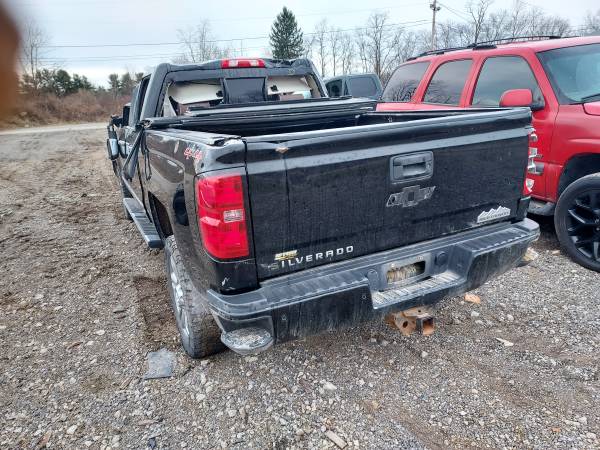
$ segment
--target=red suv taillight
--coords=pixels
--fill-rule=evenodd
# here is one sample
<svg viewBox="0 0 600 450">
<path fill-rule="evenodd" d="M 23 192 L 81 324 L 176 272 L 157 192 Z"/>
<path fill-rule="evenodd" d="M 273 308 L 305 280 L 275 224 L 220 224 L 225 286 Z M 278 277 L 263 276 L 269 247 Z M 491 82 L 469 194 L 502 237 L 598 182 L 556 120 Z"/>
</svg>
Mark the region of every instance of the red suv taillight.
<svg viewBox="0 0 600 450">
<path fill-rule="evenodd" d="M 522 192 L 524 196 L 530 196 L 533 191 L 534 181 L 533 179 L 527 177 L 528 174 L 537 174 L 535 162 L 535 158 L 539 156 L 538 153 L 537 147 L 530 146 L 528 152 L 528 161 L 525 182 L 524 180 L 523 192 Z M 529 139 L 530 145 L 536 143 L 538 139 L 537 135 L 533 128 L 529 135 Z"/>
<path fill-rule="evenodd" d="M 242 177 L 237 174 L 226 173 L 213 175 L 203 176 L 196 181 L 196 192 L 197 212 L 200 231 L 204 246 L 207 252 L 216 258 L 225 259 L 239 258 L 249 256 L 246 216 Z"/>
</svg>

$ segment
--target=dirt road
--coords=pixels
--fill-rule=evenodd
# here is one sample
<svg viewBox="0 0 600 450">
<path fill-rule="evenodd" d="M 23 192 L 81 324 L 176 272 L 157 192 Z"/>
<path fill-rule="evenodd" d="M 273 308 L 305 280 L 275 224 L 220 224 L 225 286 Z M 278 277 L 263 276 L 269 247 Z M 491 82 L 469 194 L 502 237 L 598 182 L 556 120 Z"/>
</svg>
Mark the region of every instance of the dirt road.
<svg viewBox="0 0 600 450">
<path fill-rule="evenodd" d="M 480 306 L 453 298 L 440 305 L 438 331 L 431 337 L 413 336 L 406 338 L 379 322 L 276 347 L 257 357 L 241 357 L 229 352 L 200 362 L 188 359 L 180 349 L 168 301 L 161 252 L 147 250 L 130 222 L 121 218 L 118 191 L 104 154 L 104 132 L 98 129 L 65 132 L 0 135 L 0 250 L 2 257 L 0 284 L 0 448 L 319 448 L 334 447 L 332 432 L 349 448 L 600 448 L 600 423 L 600 276 L 570 262 L 559 251 L 549 223 L 543 223 L 543 237 L 535 246 L 542 257 L 527 268 L 516 269 L 478 290 Z M 163 347 L 174 351 L 178 359 L 174 378 L 143 381 L 147 352 Z"/>
<path fill-rule="evenodd" d="M 41 127 L 21 128 L 17 128 L 5 130 L 0 130 L 0 136 L 19 135 L 42 134 L 60 132 L 82 131 L 97 130 L 102 129 L 106 127 L 106 123 L 82 123 L 80 124 L 74 124 L 54 125 Z"/>
</svg>

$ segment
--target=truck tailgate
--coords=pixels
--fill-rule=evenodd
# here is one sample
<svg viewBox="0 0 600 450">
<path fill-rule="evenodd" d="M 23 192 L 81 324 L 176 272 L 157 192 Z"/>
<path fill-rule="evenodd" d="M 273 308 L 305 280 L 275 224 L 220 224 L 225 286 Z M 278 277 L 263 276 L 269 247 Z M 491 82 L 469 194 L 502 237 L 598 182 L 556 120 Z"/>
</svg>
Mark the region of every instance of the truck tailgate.
<svg viewBox="0 0 600 450">
<path fill-rule="evenodd" d="M 248 185 L 253 227 L 253 240 L 259 280 L 306 268 L 407 245 L 515 217 L 521 197 L 527 162 L 529 112 L 522 110 L 482 113 L 391 123 L 403 114 L 371 115 L 368 125 L 330 130 L 246 138 Z"/>
</svg>

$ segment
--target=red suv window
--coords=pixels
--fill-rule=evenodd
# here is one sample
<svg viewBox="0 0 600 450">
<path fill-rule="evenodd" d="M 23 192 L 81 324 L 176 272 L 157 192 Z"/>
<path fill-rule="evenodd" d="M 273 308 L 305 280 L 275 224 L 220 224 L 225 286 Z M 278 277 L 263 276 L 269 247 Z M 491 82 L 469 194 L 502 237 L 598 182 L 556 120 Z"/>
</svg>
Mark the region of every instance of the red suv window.
<svg viewBox="0 0 600 450">
<path fill-rule="evenodd" d="M 472 59 L 463 59 L 444 63 L 438 67 L 431 80 L 424 95 L 423 101 L 427 103 L 431 103 L 453 105 L 458 105 L 460 100 L 463 89 L 472 64 Z"/>
<path fill-rule="evenodd" d="M 588 101 L 597 101 L 600 97 L 600 44 L 589 44 L 555 49 L 538 53 L 539 58 L 549 76 L 553 88 L 561 104 L 570 104 Z"/>
<path fill-rule="evenodd" d="M 499 106 L 501 96 L 504 92 L 514 89 L 530 89 L 534 97 L 534 102 L 543 102 L 543 98 L 537 82 L 533 73 L 529 65 L 522 57 L 516 56 L 500 56 L 487 58 L 484 63 L 477 81 L 472 101 L 472 106 L 487 107 L 495 107 Z"/>
<path fill-rule="evenodd" d="M 423 76 L 429 65 L 429 62 L 421 62 L 405 64 L 399 67 L 392 75 L 385 88 L 382 98 L 383 102 L 409 102 L 412 98 Z"/>
</svg>

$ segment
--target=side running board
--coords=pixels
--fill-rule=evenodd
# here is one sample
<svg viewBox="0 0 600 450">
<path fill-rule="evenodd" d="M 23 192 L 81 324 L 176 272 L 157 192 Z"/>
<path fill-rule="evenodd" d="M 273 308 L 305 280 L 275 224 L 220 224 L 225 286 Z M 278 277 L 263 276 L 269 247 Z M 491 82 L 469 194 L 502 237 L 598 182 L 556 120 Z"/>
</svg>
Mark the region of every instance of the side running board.
<svg viewBox="0 0 600 450">
<path fill-rule="evenodd" d="M 123 201 L 125 207 L 129 213 L 143 238 L 149 248 L 162 248 L 163 244 L 161 239 L 154 224 L 149 220 L 143 207 L 135 198 L 124 198 Z"/>
</svg>

